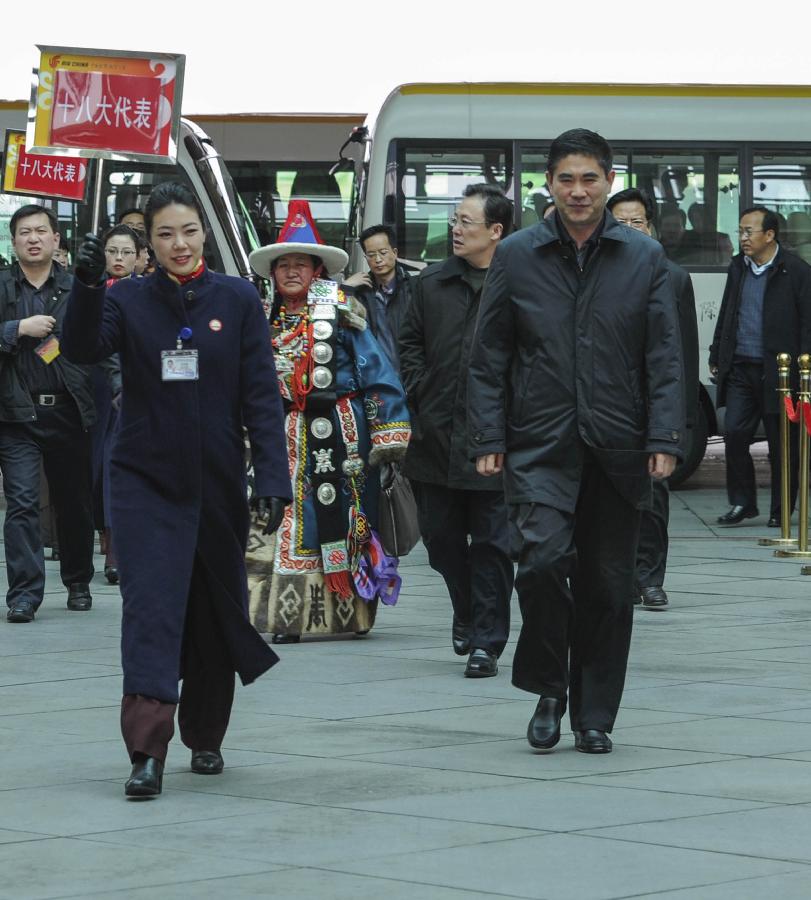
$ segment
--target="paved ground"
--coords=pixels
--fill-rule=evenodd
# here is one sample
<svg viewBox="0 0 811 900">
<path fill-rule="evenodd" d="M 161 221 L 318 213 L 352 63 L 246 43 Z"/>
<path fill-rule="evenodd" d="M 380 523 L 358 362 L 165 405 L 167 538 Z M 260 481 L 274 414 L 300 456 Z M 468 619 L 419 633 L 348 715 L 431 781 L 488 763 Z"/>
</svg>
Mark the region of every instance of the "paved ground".
<svg viewBox="0 0 811 900">
<path fill-rule="evenodd" d="M 224 753 L 228 769 L 218 778 L 188 773 L 188 752 L 173 744 L 161 799 L 139 803 L 125 802 L 121 785 L 129 767 L 117 732 L 120 682 L 118 659 L 119 596 L 97 577 L 93 612 L 69 614 L 51 562 L 46 605 L 33 625 L 0 625 L 0 898 L 323 898 L 339 900 L 484 900 L 488 898 L 649 898 L 699 900 L 811 898 L 811 579 L 801 577 L 799 563 L 775 559 L 756 543 L 766 519 L 725 532 L 707 525 L 726 506 L 711 463 L 707 475 L 673 497 L 669 612 L 637 611 L 629 679 L 611 756 L 578 755 L 567 733 L 554 754 L 534 755 L 523 738 L 534 700 L 510 686 L 511 643 L 497 679 L 467 681 L 449 646 L 448 601 L 420 551 L 404 561 L 405 587 L 399 607 L 384 611 L 370 637 L 283 647 L 283 661 L 270 676 L 239 693 Z"/>
</svg>

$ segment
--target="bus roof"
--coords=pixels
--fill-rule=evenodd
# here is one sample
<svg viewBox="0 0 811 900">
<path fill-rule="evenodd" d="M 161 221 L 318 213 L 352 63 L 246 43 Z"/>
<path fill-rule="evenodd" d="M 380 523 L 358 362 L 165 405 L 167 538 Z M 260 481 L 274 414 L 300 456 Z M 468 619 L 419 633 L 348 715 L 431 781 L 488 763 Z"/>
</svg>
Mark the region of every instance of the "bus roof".
<svg viewBox="0 0 811 900">
<path fill-rule="evenodd" d="M 389 99 L 396 94 L 409 95 L 510 95 L 597 96 L 680 97 L 757 97 L 806 98 L 811 97 L 811 85 L 755 85 L 727 84 L 721 85 L 695 84 L 564 83 L 499 82 L 459 82 L 455 83 L 412 83 L 400 85 L 391 92 Z"/>
</svg>

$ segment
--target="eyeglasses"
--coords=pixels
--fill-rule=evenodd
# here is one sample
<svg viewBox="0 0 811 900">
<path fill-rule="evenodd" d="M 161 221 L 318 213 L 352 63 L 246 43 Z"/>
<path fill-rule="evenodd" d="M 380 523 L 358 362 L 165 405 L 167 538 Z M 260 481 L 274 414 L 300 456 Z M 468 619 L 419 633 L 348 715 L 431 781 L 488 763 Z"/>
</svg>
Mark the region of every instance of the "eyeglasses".
<svg viewBox="0 0 811 900">
<path fill-rule="evenodd" d="M 751 237 L 754 233 L 763 232 L 764 229 L 743 228 L 738 230 L 738 236 L 747 238 Z"/>
<path fill-rule="evenodd" d="M 627 225 L 635 229 L 640 229 L 647 226 L 648 222 L 645 220 L 637 218 L 631 219 L 620 219 L 622 218 L 616 220 L 622 224 Z"/>
<path fill-rule="evenodd" d="M 457 223 L 463 230 L 467 230 L 477 225 L 486 224 L 486 220 L 471 220 L 465 217 L 460 218 L 454 214 L 449 217 L 448 222 L 451 227 L 456 227 Z"/>
<path fill-rule="evenodd" d="M 136 251 L 131 250 L 127 249 L 122 250 L 109 248 L 110 249 L 105 249 L 105 254 L 110 257 L 115 258 L 121 257 L 123 258 L 127 258 L 131 256 L 136 255 Z"/>
<path fill-rule="evenodd" d="M 388 249 L 382 249 L 384 250 L 372 251 L 364 253 L 365 258 L 370 261 L 380 259 L 378 260 L 382 260 L 386 258 L 392 251 Z"/>
</svg>

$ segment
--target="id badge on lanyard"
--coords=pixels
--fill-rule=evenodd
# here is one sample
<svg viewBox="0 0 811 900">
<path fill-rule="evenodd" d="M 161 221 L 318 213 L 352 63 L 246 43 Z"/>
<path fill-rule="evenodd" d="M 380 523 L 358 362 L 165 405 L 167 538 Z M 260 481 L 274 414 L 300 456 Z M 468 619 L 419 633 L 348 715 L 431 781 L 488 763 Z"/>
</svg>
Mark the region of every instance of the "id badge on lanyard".
<svg viewBox="0 0 811 900">
<path fill-rule="evenodd" d="M 162 380 L 166 382 L 175 381 L 194 381 L 199 379 L 198 353 L 197 349 L 181 349 L 177 350 L 167 350 L 161 351 Z"/>
</svg>

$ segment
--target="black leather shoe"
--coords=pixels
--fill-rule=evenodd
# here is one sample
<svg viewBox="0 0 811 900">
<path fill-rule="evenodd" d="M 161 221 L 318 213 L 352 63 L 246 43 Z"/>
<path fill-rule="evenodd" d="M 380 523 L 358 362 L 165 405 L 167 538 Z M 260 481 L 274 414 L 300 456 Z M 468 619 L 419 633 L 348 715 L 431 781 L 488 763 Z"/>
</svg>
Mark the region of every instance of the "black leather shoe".
<svg viewBox="0 0 811 900">
<path fill-rule="evenodd" d="M 727 513 L 717 518 L 717 523 L 721 525 L 734 525 L 738 524 L 745 519 L 753 518 L 759 516 L 758 508 L 749 506 L 734 505 Z"/>
<path fill-rule="evenodd" d="M 612 750 L 612 743 L 606 732 L 594 729 L 574 732 L 575 740 L 575 750 L 585 753 L 598 754 L 610 753 Z"/>
<path fill-rule="evenodd" d="M 775 516 L 771 516 L 768 520 L 767 527 L 772 528 L 780 528 L 782 523 L 779 517 Z"/>
<path fill-rule="evenodd" d="M 491 652 L 483 649 L 474 649 L 470 654 L 464 673 L 464 677 L 475 678 L 492 677 L 498 673 L 497 655 Z"/>
<path fill-rule="evenodd" d="M 454 615 L 452 627 L 452 644 L 455 654 L 461 656 L 468 655 L 471 649 L 469 635 L 469 626 L 459 620 Z"/>
<path fill-rule="evenodd" d="M 219 751 L 199 750 L 193 750 L 191 757 L 191 771 L 198 774 L 212 775 L 219 774 L 223 771 L 224 765 L 223 757 Z"/>
<path fill-rule="evenodd" d="M 33 621 L 35 617 L 35 608 L 31 601 L 22 599 L 17 601 L 8 609 L 7 616 L 7 621 L 11 623 L 25 623 Z"/>
<path fill-rule="evenodd" d="M 91 609 L 92 603 L 92 597 L 89 590 L 89 585 L 85 583 L 77 583 L 69 586 L 69 592 L 67 602 L 67 609 L 74 611 L 86 611 Z"/>
<path fill-rule="evenodd" d="M 272 644 L 291 644 L 300 642 L 300 635 L 296 634 L 273 634 L 271 641 Z"/>
<path fill-rule="evenodd" d="M 60 561 L 60 553 L 58 548 L 52 548 L 50 556 L 50 561 Z"/>
<path fill-rule="evenodd" d="M 117 567 L 113 566 L 109 566 L 105 565 L 104 570 L 104 575 L 108 583 L 112 585 L 116 585 L 119 581 L 119 577 Z"/>
<path fill-rule="evenodd" d="M 125 785 L 125 795 L 129 797 L 149 797 L 161 794 L 162 788 L 163 763 L 154 757 L 145 757 L 133 764 L 131 774 Z"/>
<path fill-rule="evenodd" d="M 668 597 L 662 586 L 647 586 L 640 589 L 642 601 L 644 608 L 661 610 L 668 606 Z"/>
<path fill-rule="evenodd" d="M 527 731 L 527 740 L 534 749 L 546 750 L 553 748 L 560 741 L 560 722 L 565 709 L 563 703 L 559 698 L 549 697 L 540 697 L 535 712 L 530 720 Z"/>
</svg>

